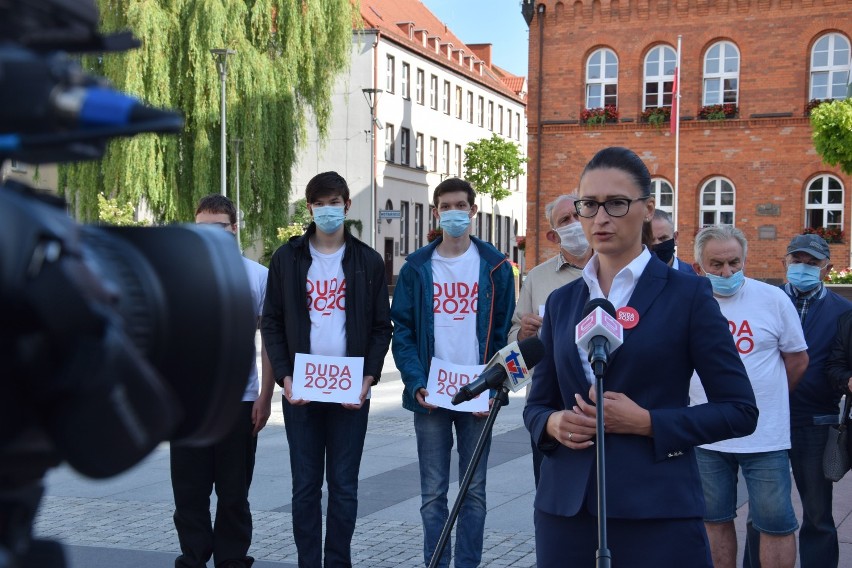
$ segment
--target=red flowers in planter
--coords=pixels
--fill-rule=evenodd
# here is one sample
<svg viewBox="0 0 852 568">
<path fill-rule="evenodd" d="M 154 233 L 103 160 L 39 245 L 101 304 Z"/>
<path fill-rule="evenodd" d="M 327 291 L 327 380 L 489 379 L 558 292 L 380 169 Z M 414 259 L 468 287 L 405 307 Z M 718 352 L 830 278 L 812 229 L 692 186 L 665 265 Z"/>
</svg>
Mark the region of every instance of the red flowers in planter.
<svg viewBox="0 0 852 568">
<path fill-rule="evenodd" d="M 701 107 L 698 113 L 698 118 L 706 120 L 718 120 L 731 118 L 735 118 L 738 114 L 738 106 L 734 103 L 727 103 L 723 104 L 708 105 Z"/>
<path fill-rule="evenodd" d="M 802 232 L 804 234 L 815 234 L 823 238 L 828 243 L 843 243 L 844 233 L 840 228 L 829 228 L 819 227 L 815 228 L 809 227 L 805 227 Z"/>
<path fill-rule="evenodd" d="M 583 109 L 580 114 L 580 119 L 582 123 L 589 124 L 603 124 L 609 122 L 617 122 L 619 115 L 619 111 L 615 105 L 607 105 L 603 107 L 591 108 Z"/>
</svg>

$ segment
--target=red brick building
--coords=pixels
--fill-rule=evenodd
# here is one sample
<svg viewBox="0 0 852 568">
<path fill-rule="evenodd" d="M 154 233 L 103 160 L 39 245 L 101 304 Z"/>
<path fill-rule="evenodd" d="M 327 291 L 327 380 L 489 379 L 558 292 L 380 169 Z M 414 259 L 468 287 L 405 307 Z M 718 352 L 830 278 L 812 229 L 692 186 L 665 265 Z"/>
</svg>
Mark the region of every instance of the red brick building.
<svg viewBox="0 0 852 568">
<path fill-rule="evenodd" d="M 842 242 L 831 245 L 833 263 L 838 267 L 849 266 L 852 177 L 824 164 L 814 150 L 807 110 L 810 100 L 844 97 L 849 80 L 852 0 L 578 0 L 574 2 L 525 0 L 521 8 L 530 26 L 528 123 L 529 143 L 527 266 L 532 267 L 555 252 L 543 236 L 547 228 L 543 215 L 545 205 L 557 195 L 575 190 L 583 166 L 599 148 L 614 145 L 630 147 L 644 159 L 652 174 L 657 205 L 674 214 L 680 234 L 678 256 L 691 262 L 694 233 L 706 224 L 733 223 L 749 238 L 747 274 L 762 279 L 783 279 L 781 260 L 790 237 L 808 227 L 838 228 L 844 231 Z M 678 34 L 681 38 L 679 179 L 675 182 L 675 138 L 666 122 L 651 125 L 643 117 L 671 105 Z M 583 110 L 615 105 L 618 121 L 592 125 L 582 122 Z"/>
</svg>

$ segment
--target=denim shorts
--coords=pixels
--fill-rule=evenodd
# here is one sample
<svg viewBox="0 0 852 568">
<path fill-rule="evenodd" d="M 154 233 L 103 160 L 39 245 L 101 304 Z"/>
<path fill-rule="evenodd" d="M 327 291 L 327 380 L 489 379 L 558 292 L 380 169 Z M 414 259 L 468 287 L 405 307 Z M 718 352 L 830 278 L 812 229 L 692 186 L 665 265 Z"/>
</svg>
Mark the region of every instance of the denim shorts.
<svg viewBox="0 0 852 568">
<path fill-rule="evenodd" d="M 695 448 L 706 505 L 705 523 L 721 523 L 731 521 L 736 517 L 737 477 L 738 467 L 742 470 L 748 492 L 749 518 L 754 528 L 763 533 L 781 536 L 793 533 L 799 528 L 792 502 L 790 464 L 787 450 L 753 453 L 729 453 Z"/>
</svg>

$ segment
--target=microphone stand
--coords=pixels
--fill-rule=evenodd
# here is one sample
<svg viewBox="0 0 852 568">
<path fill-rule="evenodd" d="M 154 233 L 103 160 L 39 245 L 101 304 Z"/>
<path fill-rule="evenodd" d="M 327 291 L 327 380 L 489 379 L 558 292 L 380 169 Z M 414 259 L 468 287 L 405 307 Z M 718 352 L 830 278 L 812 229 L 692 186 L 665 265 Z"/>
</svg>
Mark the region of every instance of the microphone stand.
<svg viewBox="0 0 852 568">
<path fill-rule="evenodd" d="M 602 360 L 593 361 L 591 366 L 595 376 L 595 388 L 597 404 L 596 421 L 596 448 L 597 470 L 597 503 L 598 525 L 598 548 L 596 552 L 596 568 L 611 568 L 611 554 L 607 542 L 606 499 L 604 442 L 603 377 L 607 364 Z"/>
<path fill-rule="evenodd" d="M 509 404 L 508 394 L 509 390 L 505 383 L 497 390 L 484 427 L 473 453 L 468 467 L 462 481 L 457 497 L 439 538 L 429 564 L 429 568 L 437 568 L 449 537 L 460 510 L 461 505 L 468 491 L 475 471 L 483 453 L 486 444 L 491 434 L 496 417 L 501 407 Z"/>
</svg>

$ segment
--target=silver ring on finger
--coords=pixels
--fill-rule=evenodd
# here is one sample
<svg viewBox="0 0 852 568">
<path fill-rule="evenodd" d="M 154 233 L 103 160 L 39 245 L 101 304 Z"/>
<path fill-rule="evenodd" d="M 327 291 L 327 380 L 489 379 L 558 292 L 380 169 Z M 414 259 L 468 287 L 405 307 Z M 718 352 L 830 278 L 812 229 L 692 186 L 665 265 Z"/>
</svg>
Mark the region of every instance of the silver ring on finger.
<svg viewBox="0 0 852 568">
<path fill-rule="evenodd" d="M 572 441 L 573 437 L 573 433 L 571 432 L 569 432 L 568 435 L 568 440 L 571 441 Z"/>
</svg>

